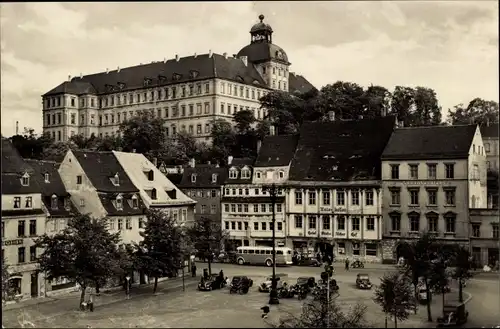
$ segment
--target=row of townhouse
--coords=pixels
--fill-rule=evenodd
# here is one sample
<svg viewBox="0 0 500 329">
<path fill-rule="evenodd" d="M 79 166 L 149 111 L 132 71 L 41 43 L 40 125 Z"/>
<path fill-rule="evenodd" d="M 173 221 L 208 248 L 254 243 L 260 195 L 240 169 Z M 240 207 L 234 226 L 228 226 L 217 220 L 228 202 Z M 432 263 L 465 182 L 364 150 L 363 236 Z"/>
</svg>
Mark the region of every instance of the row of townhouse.
<svg viewBox="0 0 500 329">
<path fill-rule="evenodd" d="M 179 179 L 179 187 L 198 201 L 196 216 L 213 216 L 230 235 L 230 241 L 233 245 L 272 245 L 272 206 L 270 196 L 262 188 L 273 183 L 283 188 L 274 205 L 276 223 L 276 243 L 303 252 L 313 252 L 320 241 L 331 243 L 338 260 L 347 257 L 363 257 L 368 261 L 397 260 L 401 242 L 418 238 L 425 231 L 431 232 L 441 241 L 452 244 L 462 243 L 469 246 L 477 261 L 482 264 L 493 264 L 498 258 L 498 210 L 487 209 L 486 172 L 486 155 L 479 127 L 472 125 L 404 128 L 399 126 L 396 118 L 388 116 L 375 119 L 305 123 L 297 135 L 267 136 L 260 144 L 257 159 L 228 158 L 228 167 L 222 169 L 215 165 L 188 166 Z"/>
<path fill-rule="evenodd" d="M 144 226 L 146 208 L 157 208 L 167 212 L 182 225 L 194 220 L 193 216 L 195 202 L 184 194 L 141 154 L 118 152 L 102 152 L 68 151 L 61 163 L 22 159 L 9 141 L 2 139 L 2 255 L 9 266 L 9 285 L 18 298 L 42 297 L 75 288 L 75 283 L 63 278 L 50 281 L 45 280 L 44 274 L 38 271 L 37 257 L 43 251 L 34 247 L 34 240 L 45 233 L 49 235 L 55 234 L 66 228 L 70 219 L 79 214 L 88 214 L 96 218 L 107 218 L 109 231 L 120 232 L 122 245 L 141 241 L 140 231 Z M 144 274 L 135 273 L 134 282 L 146 283 L 148 279 Z"/>
</svg>

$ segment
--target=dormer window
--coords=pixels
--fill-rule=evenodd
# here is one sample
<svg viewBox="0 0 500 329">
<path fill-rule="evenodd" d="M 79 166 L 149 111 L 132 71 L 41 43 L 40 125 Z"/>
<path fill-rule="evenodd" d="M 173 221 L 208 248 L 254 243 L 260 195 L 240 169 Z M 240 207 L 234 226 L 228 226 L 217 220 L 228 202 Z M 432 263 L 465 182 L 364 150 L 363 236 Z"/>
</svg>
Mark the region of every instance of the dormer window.
<svg viewBox="0 0 500 329">
<path fill-rule="evenodd" d="M 279 171 L 278 176 L 279 174 L 279 179 L 283 179 L 284 177 L 284 172 L 283 171 Z"/>
<path fill-rule="evenodd" d="M 191 182 L 194 183 L 196 182 L 196 174 L 192 174 L 191 177 Z"/>
<path fill-rule="evenodd" d="M 51 209 L 53 210 L 57 210 L 58 208 L 58 199 L 57 195 L 52 195 L 51 200 Z"/>
<path fill-rule="evenodd" d="M 116 198 L 116 209 L 119 210 L 123 210 L 123 199 L 121 195 L 118 195 Z"/>
<path fill-rule="evenodd" d="M 24 186 L 29 186 L 29 179 L 30 177 L 28 173 L 26 173 L 22 176 L 21 181 L 21 185 Z"/>
<path fill-rule="evenodd" d="M 246 169 L 244 169 L 243 171 L 242 169 L 241 175 L 243 179 L 247 179 L 250 178 L 250 170 Z"/>
<path fill-rule="evenodd" d="M 150 170 L 148 173 L 148 179 L 149 181 L 153 181 L 154 179 L 154 174 L 153 170 Z"/>
<path fill-rule="evenodd" d="M 64 198 L 64 207 L 66 210 L 70 210 L 70 199 L 68 198 Z"/>
<path fill-rule="evenodd" d="M 44 176 L 44 182 L 46 183 L 50 183 L 50 178 L 48 173 L 45 173 Z"/>
<path fill-rule="evenodd" d="M 119 176 L 117 172 L 111 179 L 112 182 L 114 186 L 119 186 L 120 184 Z"/>
<path fill-rule="evenodd" d="M 137 209 L 139 204 L 138 201 L 138 199 L 136 195 L 133 195 L 132 198 L 132 207 L 135 209 Z"/>
<path fill-rule="evenodd" d="M 256 178 L 260 179 L 261 177 L 261 173 L 260 172 L 256 172 Z"/>
<path fill-rule="evenodd" d="M 212 183 L 216 183 L 217 181 L 217 179 L 218 175 L 214 173 L 213 175 L 212 173 Z"/>
<path fill-rule="evenodd" d="M 157 198 L 157 191 L 154 187 L 151 191 L 151 198 L 152 200 L 156 200 Z"/>
<path fill-rule="evenodd" d="M 231 169 L 229 172 L 229 178 L 232 179 L 236 179 L 238 177 L 238 173 L 236 169 Z"/>
</svg>

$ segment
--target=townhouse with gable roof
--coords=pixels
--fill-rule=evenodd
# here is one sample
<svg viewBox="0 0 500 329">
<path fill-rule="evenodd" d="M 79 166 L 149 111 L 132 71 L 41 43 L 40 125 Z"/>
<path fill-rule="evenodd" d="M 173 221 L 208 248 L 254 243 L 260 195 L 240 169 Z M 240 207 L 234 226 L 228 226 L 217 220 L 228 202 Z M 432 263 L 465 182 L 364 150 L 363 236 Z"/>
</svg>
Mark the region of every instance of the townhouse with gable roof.
<svg viewBox="0 0 500 329">
<path fill-rule="evenodd" d="M 66 190 L 58 171 L 59 165 L 57 162 L 27 159 L 24 161 L 29 164 L 34 171 L 33 179 L 37 182 L 40 187 L 42 195 L 42 206 L 47 216 L 45 223 L 45 232 L 49 235 L 53 235 L 60 232 L 66 228 L 69 220 L 79 213 L 71 200 L 71 196 Z M 71 281 L 66 278 L 58 278 L 45 283 L 46 295 L 49 296 L 58 293 L 63 293 L 75 288 L 76 281 Z"/>
<path fill-rule="evenodd" d="M 35 178 L 36 174 L 32 167 L 22 158 L 9 140 L 2 138 L 2 146 L 1 150 L 2 158 L 2 224 L 1 228 L 2 240 L 2 257 L 9 266 L 9 275 L 8 282 L 10 293 L 6 298 L 25 299 L 45 296 L 45 281 L 43 273 L 39 273 L 39 265 L 36 258 L 40 252 L 35 246 L 34 239 L 44 234 L 46 217 L 42 201 L 42 190 Z"/>
<path fill-rule="evenodd" d="M 400 242 L 414 240 L 421 236 L 423 232 L 430 232 L 439 240 L 445 243 L 469 246 L 470 232 L 470 211 L 487 207 L 486 166 L 486 152 L 484 147 L 480 129 L 477 125 L 455 125 L 453 126 L 439 126 L 400 128 L 393 133 L 381 157 L 382 163 L 382 176 L 384 225 L 383 256 L 384 260 L 397 260 L 400 256 Z"/>
</svg>

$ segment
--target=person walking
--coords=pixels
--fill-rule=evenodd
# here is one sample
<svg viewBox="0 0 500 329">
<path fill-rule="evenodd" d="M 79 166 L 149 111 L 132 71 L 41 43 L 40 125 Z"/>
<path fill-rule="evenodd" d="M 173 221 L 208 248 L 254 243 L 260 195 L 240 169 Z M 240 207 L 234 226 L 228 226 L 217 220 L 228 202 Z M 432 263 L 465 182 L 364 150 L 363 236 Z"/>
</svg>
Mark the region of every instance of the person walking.
<svg viewBox="0 0 500 329">
<path fill-rule="evenodd" d="M 196 272 L 197 268 L 195 264 L 194 263 L 191 265 L 191 269 L 192 277 L 196 277 Z"/>
<path fill-rule="evenodd" d="M 89 295 L 88 305 L 88 309 L 92 312 L 94 311 L 94 292 L 92 288 L 90 288 Z"/>
<path fill-rule="evenodd" d="M 348 271 L 349 271 L 349 260 L 350 259 L 346 258 L 345 263 L 345 270 Z"/>
</svg>

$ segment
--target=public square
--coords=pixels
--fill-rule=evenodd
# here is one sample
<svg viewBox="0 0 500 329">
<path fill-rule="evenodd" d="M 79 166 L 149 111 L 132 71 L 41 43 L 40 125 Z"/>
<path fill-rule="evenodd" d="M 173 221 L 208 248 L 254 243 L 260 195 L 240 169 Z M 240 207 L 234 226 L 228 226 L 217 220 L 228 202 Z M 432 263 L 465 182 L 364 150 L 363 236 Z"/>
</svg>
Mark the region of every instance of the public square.
<svg viewBox="0 0 500 329">
<path fill-rule="evenodd" d="M 123 291 L 104 293 L 96 300 L 96 307 L 93 313 L 77 311 L 79 297 L 77 293 L 32 305 L 17 305 L 3 309 L 3 324 L 6 328 L 27 327 L 79 327 L 143 327 L 240 327 L 244 328 L 259 327 L 268 327 L 288 312 L 300 315 L 301 303 L 296 298 L 281 300 L 280 305 L 271 307 L 271 311 L 267 320 L 262 320 L 260 308 L 268 303 L 268 294 L 258 292 L 258 285 L 272 272 L 270 268 L 263 267 L 214 264 L 212 268 L 213 273 L 223 269 L 225 276 L 246 275 L 254 279 L 254 285 L 247 295 L 229 294 L 229 289 L 201 292 L 196 289 L 198 278 L 185 277 L 185 292 L 182 291 L 182 279 L 175 279 L 160 283 L 157 294 L 153 296 L 152 285 L 133 289 L 131 300 L 126 300 Z M 481 274 L 467 284 L 465 298 L 472 297 L 467 306 L 470 316 L 466 327 L 491 326 L 498 325 L 499 293 L 498 278 L 491 274 Z M 354 269 L 347 272 L 337 263 L 335 277 L 340 287 L 338 302 L 348 308 L 358 302 L 367 306 L 367 321 L 374 326 L 384 326 L 384 316 L 379 307 L 372 301 L 373 291 L 362 291 L 355 288 L 354 282 L 357 273 L 368 273 L 376 286 L 379 282 L 379 278 L 387 269 L 367 266 L 364 270 Z M 291 284 L 300 276 L 319 276 L 321 269 L 310 267 L 284 267 L 276 269 L 278 273 L 287 273 Z M 426 321 L 426 310 L 423 305 L 414 316 L 399 325 L 406 327 L 431 327 L 436 325 Z M 441 296 L 434 296 L 432 309 L 434 321 L 441 314 Z M 455 298 L 457 293 L 453 291 L 445 298 Z M 200 270 L 207 264 L 199 264 Z M 391 322 L 388 327 L 394 327 Z"/>
</svg>

